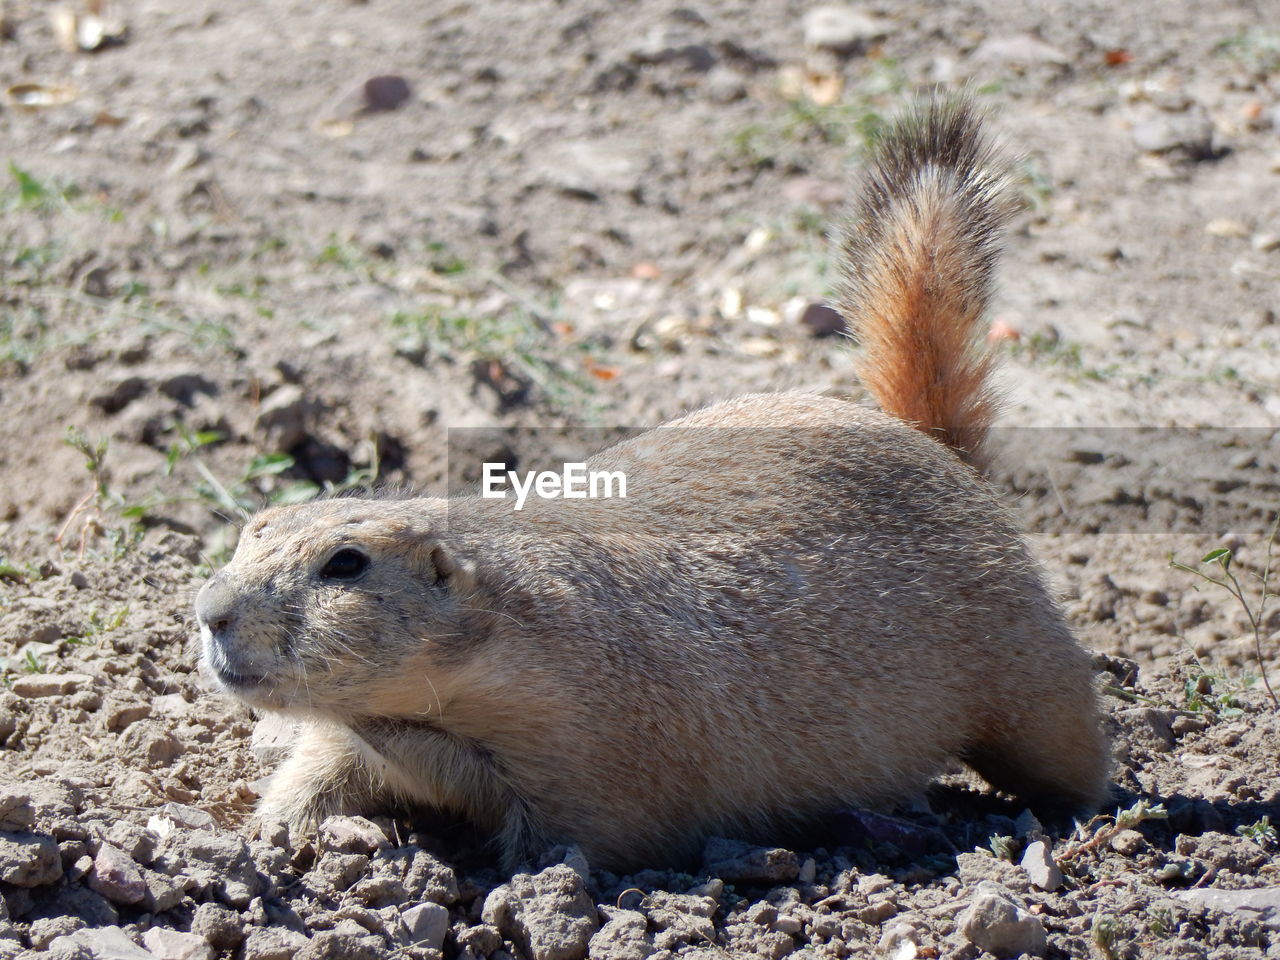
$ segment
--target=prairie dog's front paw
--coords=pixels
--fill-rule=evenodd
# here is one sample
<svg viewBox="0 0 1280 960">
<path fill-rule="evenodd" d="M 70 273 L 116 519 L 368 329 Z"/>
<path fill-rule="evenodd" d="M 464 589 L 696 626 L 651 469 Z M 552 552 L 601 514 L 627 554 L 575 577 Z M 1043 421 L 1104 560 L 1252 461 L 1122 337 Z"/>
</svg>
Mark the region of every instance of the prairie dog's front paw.
<svg viewBox="0 0 1280 960">
<path fill-rule="evenodd" d="M 269 786 L 253 815 L 253 821 L 258 827 L 272 821 L 282 821 L 295 831 L 314 831 L 325 818 L 337 814 L 358 812 L 372 801 L 372 786 L 369 773 L 362 763 L 350 734 L 343 727 L 316 724 L 302 728 L 289 757 L 271 777 Z"/>
</svg>

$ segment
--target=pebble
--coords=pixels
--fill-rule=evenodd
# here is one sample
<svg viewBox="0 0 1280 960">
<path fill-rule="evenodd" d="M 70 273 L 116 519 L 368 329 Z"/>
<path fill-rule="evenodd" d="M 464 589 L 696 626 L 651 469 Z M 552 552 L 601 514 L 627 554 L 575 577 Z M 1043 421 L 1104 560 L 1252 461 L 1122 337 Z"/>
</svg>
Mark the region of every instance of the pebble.
<svg viewBox="0 0 1280 960">
<path fill-rule="evenodd" d="M 973 54 L 973 60 L 981 62 L 991 62 L 1030 66 L 1043 64 L 1061 66 L 1070 65 L 1070 57 L 1061 50 L 1028 34 L 1015 36 L 989 39 L 980 44 Z"/>
<path fill-rule="evenodd" d="M 978 886 L 976 893 L 969 906 L 959 918 L 959 928 L 966 939 L 975 946 L 1000 958 L 1015 957 L 1024 954 L 1043 956 L 1047 948 L 1047 936 L 1041 921 L 1016 902 L 1001 886 L 984 880 Z"/>
<path fill-rule="evenodd" d="M 1213 155 L 1213 125 L 1207 114 L 1202 109 L 1193 109 L 1181 114 L 1162 114 L 1135 124 L 1131 131 L 1132 139 L 1140 149 L 1152 153 L 1182 152 L 1192 159 L 1203 159 Z"/>
<path fill-rule="evenodd" d="M 1028 844 L 1021 860 L 1021 864 L 1032 884 L 1040 890 L 1053 891 L 1060 887 L 1063 879 L 1061 871 L 1054 861 L 1047 842 L 1039 840 Z"/>
<path fill-rule="evenodd" d="M 366 818 L 357 816 L 334 816 L 326 819 L 320 826 L 319 837 L 322 849 L 333 850 L 344 853 L 372 854 L 379 850 L 390 846 L 390 842 L 381 828 Z"/>
<path fill-rule="evenodd" d="M 803 17 L 802 23 L 805 45 L 813 49 L 824 49 L 846 54 L 854 52 L 869 42 L 886 37 L 893 28 L 893 22 L 871 14 L 855 7 L 842 5 L 825 5 L 810 9 Z"/>
<path fill-rule="evenodd" d="M 1131 829 L 1127 829 L 1119 832 L 1111 839 L 1109 844 L 1114 851 L 1124 856 L 1131 856 L 1138 852 L 1145 844 L 1145 839 L 1139 831 Z"/>
<path fill-rule="evenodd" d="M 122 928 L 115 924 L 101 927 L 83 929 L 56 939 L 49 944 L 49 951 L 54 954 L 65 950 L 71 956 L 85 955 L 96 960 L 156 960 L 155 954 L 137 945 Z M 75 947 L 83 947 L 83 953 L 75 953 Z"/>
<path fill-rule="evenodd" d="M 798 323 L 812 336 L 816 338 L 826 337 L 846 333 L 848 329 L 844 317 L 836 310 L 822 303 L 811 303 L 805 306 L 798 319 Z"/>
<path fill-rule="evenodd" d="M 1249 236 L 1251 228 L 1245 223 L 1237 219 L 1229 218 L 1217 218 L 1209 220 L 1205 227 L 1205 233 L 1211 236 L 1240 239 Z"/>
<path fill-rule="evenodd" d="M 919 955 L 920 941 L 921 937 L 918 925 L 910 921 L 898 921 L 888 926 L 884 931 L 878 943 L 879 952 L 892 960 L 915 960 Z"/>
<path fill-rule="evenodd" d="M 284 928 L 276 927 L 254 928 L 245 940 L 242 955 L 243 960 L 293 960 L 294 956 L 308 943 L 308 939 L 304 934 Z"/>
<path fill-rule="evenodd" d="M 65 673 L 63 674 L 30 674 L 15 678 L 10 689 L 20 697 L 32 699 L 73 694 L 91 685 L 94 679 L 89 675 L 77 673 Z"/>
<path fill-rule="evenodd" d="M 1202 904 L 1218 911 L 1238 914 L 1243 917 L 1256 920 L 1273 931 L 1280 931 L 1280 886 L 1237 890 L 1222 890 L 1211 888 L 1203 888 L 1180 891 L 1174 895 L 1188 902 Z"/>
<path fill-rule="evenodd" d="M 1251 245 L 1257 252 L 1269 253 L 1280 249 L 1280 233 L 1274 232 L 1257 233 L 1252 239 Z"/>
<path fill-rule="evenodd" d="M 160 927 L 154 927 L 143 934 L 143 944 L 158 960 L 213 960 L 217 953 L 205 939 L 197 935 Z"/>
<path fill-rule="evenodd" d="M 264 435 L 271 449 L 288 450 L 300 444 L 307 437 L 307 425 L 314 407 L 299 386 L 287 384 L 274 390 L 260 405 L 255 425 Z"/>
<path fill-rule="evenodd" d="M 503 935 L 517 944 L 533 960 L 580 960 L 587 956 L 588 946 L 599 925 L 598 914 L 593 900 L 587 893 L 581 877 L 570 867 L 556 864 L 535 875 L 519 874 L 490 893 L 483 904 L 482 920 L 498 928 Z"/>
<path fill-rule="evenodd" d="M 36 819 L 35 810 L 30 793 L 12 785 L 2 785 L 0 789 L 0 831 L 21 831 L 33 825 Z"/>
<path fill-rule="evenodd" d="M 234 949 L 245 938 L 239 914 L 219 904 L 208 902 L 197 906 L 191 924 L 191 932 L 203 938 L 216 950 L 221 951 Z"/>
<path fill-rule="evenodd" d="M 0 837 L 0 880 L 18 887 L 29 888 L 55 882 L 61 877 L 63 871 L 61 857 L 57 843 L 50 837 L 29 833 L 1 832 Z"/>
<path fill-rule="evenodd" d="M 704 872 L 730 883 L 750 883 L 769 884 L 788 883 L 793 881 L 799 876 L 800 864 L 798 856 L 792 851 L 776 848 L 758 847 L 725 838 L 713 838 L 706 843 L 703 854 Z"/>
<path fill-rule="evenodd" d="M 28 934 L 32 947 L 36 949 L 45 949 L 56 938 L 72 934 L 86 926 L 85 920 L 75 916 L 43 917 L 32 922 Z"/>
<path fill-rule="evenodd" d="M 449 928 L 449 910 L 439 904 L 425 903 L 408 908 L 400 913 L 400 918 L 410 937 L 413 944 L 436 950 L 442 949 L 444 938 Z"/>
<path fill-rule="evenodd" d="M 589 954 L 592 960 L 645 960 L 655 952 L 653 938 L 648 932 L 648 922 L 644 914 L 635 911 L 611 908 L 605 910 L 607 921 L 590 941 Z"/>
<path fill-rule="evenodd" d="M 146 894 L 146 887 L 137 864 L 126 853 L 107 843 L 102 843 L 95 857 L 93 869 L 88 878 L 89 887 L 116 904 L 129 905 L 141 902 Z"/>
</svg>

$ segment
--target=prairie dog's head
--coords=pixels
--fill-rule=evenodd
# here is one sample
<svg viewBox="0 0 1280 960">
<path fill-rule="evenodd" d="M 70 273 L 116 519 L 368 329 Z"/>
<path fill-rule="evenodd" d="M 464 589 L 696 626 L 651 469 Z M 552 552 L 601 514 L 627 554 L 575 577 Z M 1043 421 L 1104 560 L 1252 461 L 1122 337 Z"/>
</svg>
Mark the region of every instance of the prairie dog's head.
<svg viewBox="0 0 1280 960">
<path fill-rule="evenodd" d="M 447 686 L 450 651 L 459 647 L 458 594 L 467 587 L 469 564 L 445 544 L 446 500 L 367 501 L 351 499 L 272 509 L 257 516 L 245 527 L 233 559 L 201 588 L 194 606 L 201 634 L 201 668 L 228 692 L 257 707 L 322 711 L 337 714 L 413 715 L 434 713 Z"/>
</svg>

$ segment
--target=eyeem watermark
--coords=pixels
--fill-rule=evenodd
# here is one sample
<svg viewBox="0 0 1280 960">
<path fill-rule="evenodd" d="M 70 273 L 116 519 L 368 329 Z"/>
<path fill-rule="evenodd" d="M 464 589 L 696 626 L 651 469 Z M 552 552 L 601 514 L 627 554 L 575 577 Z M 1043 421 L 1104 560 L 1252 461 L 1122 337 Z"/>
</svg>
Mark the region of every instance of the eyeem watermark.
<svg viewBox="0 0 1280 960">
<path fill-rule="evenodd" d="M 560 472 L 550 471 L 526 471 L 522 477 L 519 471 L 507 470 L 504 463 L 486 462 L 483 466 L 481 497 L 488 499 L 504 499 L 508 497 L 508 484 L 515 494 L 515 511 L 521 511 L 531 493 L 542 499 L 627 498 L 626 474 L 621 471 L 588 471 L 586 464 L 581 462 L 564 463 Z"/>
</svg>

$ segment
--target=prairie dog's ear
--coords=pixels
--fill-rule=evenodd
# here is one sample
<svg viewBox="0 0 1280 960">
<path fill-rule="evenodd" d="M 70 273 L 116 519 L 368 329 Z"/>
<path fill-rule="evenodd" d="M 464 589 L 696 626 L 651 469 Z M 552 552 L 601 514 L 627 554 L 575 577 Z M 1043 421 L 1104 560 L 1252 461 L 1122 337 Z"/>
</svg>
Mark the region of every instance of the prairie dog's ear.
<svg viewBox="0 0 1280 960">
<path fill-rule="evenodd" d="M 431 540 L 424 546 L 423 553 L 427 568 L 423 571 L 436 584 L 447 586 L 452 592 L 467 589 L 475 583 L 476 564 L 473 559 L 458 552 L 453 545 L 437 540 Z"/>
</svg>

